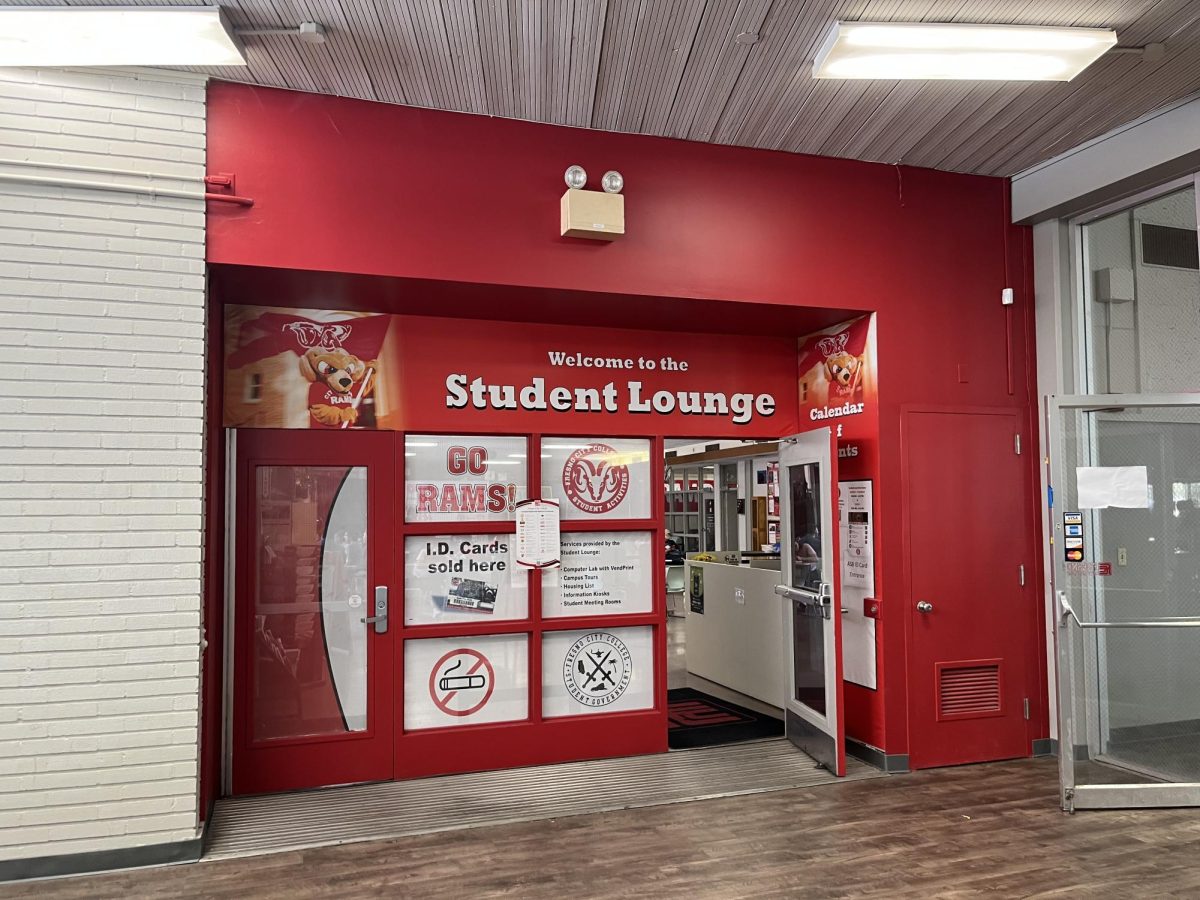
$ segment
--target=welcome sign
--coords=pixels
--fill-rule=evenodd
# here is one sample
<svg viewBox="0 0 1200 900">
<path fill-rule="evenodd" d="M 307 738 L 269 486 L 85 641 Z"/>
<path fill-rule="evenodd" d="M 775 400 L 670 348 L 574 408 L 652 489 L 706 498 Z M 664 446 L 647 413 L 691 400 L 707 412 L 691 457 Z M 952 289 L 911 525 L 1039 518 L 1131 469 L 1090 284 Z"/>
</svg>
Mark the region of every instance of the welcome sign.
<svg viewBox="0 0 1200 900">
<path fill-rule="evenodd" d="M 225 385 L 225 426 L 230 427 L 425 430 L 466 429 L 507 432 L 561 430 L 710 437 L 775 437 L 797 431 L 796 343 L 783 338 L 652 332 L 334 311 L 232 306 L 226 308 Z"/>
</svg>

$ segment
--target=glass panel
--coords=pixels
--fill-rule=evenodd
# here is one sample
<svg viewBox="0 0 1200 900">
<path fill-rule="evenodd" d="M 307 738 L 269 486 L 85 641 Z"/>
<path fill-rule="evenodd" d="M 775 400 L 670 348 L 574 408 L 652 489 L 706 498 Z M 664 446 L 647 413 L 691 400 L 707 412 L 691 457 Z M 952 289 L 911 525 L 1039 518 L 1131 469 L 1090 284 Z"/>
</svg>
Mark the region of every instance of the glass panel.
<svg viewBox="0 0 1200 900">
<path fill-rule="evenodd" d="M 824 626 L 824 618 L 811 607 L 793 601 L 793 661 L 794 695 L 795 700 L 822 714 L 826 713 Z"/>
<path fill-rule="evenodd" d="M 254 741 L 362 731 L 367 728 L 367 666 L 368 628 L 358 620 L 367 615 L 368 535 L 366 467 L 261 466 L 256 469 L 255 580 L 252 608 L 254 644 L 251 675 Z"/>
<path fill-rule="evenodd" d="M 703 498 L 704 511 L 703 518 L 703 546 L 705 550 L 716 550 L 716 525 L 715 498 L 710 494 Z"/>
<path fill-rule="evenodd" d="M 546 632 L 543 636 L 542 693 L 543 714 L 546 718 L 652 708 L 654 703 L 653 626 L 642 626 L 585 631 Z"/>
<path fill-rule="evenodd" d="M 720 466 L 721 493 L 721 549 L 729 551 L 739 550 L 738 487 L 738 464 L 724 464 Z"/>
<path fill-rule="evenodd" d="M 1197 263 L 1196 201 L 1194 188 L 1190 187 L 1087 224 L 1084 228 L 1084 293 L 1087 301 L 1089 393 L 1175 392 L 1200 387 L 1200 355 L 1194 351 L 1200 339 L 1200 270 Z"/>
<path fill-rule="evenodd" d="M 410 730 L 523 720 L 528 717 L 528 634 L 409 640 L 404 642 L 404 728 Z M 480 746 L 481 766 L 486 764 L 486 749 Z"/>
<path fill-rule="evenodd" d="M 510 558 L 512 534 L 473 534 L 467 535 L 408 536 L 405 541 L 405 625 L 411 625 L 469 621 L 476 622 L 522 619 L 528 616 L 528 573 L 526 569 L 512 566 Z"/>
<path fill-rule="evenodd" d="M 1075 464 L 1067 470 L 1067 487 L 1059 515 L 1078 512 L 1081 546 L 1061 549 L 1083 557 L 1063 564 L 1065 589 L 1080 618 L 1120 622 L 1200 616 L 1200 408 L 1145 408 L 1103 412 L 1067 413 L 1067 458 Z M 1086 727 L 1078 729 L 1077 743 L 1087 738 L 1091 761 L 1109 762 L 1169 781 L 1200 782 L 1200 629 L 1103 629 L 1074 635 L 1078 694 L 1074 710 Z M 1075 467 L 1144 467 L 1147 488 L 1113 500 L 1116 505 L 1095 509 L 1105 497 L 1081 500 Z"/>
<path fill-rule="evenodd" d="M 819 464 L 815 463 L 787 466 L 787 481 L 790 499 L 792 547 L 791 585 L 817 593 L 823 580 L 822 519 Z M 793 602 L 793 679 L 795 700 L 823 714 L 826 710 L 824 628 L 825 619 L 815 606 Z"/>
<path fill-rule="evenodd" d="M 527 474 L 527 440 L 521 437 L 487 437 L 464 435 L 411 435 L 405 437 L 405 519 L 411 522 L 450 521 L 512 520 L 514 504 L 526 496 Z"/>
<path fill-rule="evenodd" d="M 543 617 L 644 613 L 652 610 L 653 598 L 652 575 L 658 558 L 652 532 L 594 532 L 562 534 L 562 568 L 545 570 L 543 574 Z"/>
<path fill-rule="evenodd" d="M 543 468 L 543 496 L 560 501 L 563 519 L 646 519 L 651 515 L 650 441 L 645 439 L 547 437 L 543 439 L 541 449 Z"/>
<path fill-rule="evenodd" d="M 709 465 L 700 468 L 700 505 L 702 517 L 701 538 L 702 549 L 706 551 L 712 551 L 716 549 L 716 505 L 717 471 L 715 466 Z"/>
<path fill-rule="evenodd" d="M 796 587 L 816 592 L 823 580 L 822 568 L 821 502 L 819 484 L 819 466 L 815 463 L 787 467 L 791 502 L 792 570 L 791 584 Z"/>
</svg>

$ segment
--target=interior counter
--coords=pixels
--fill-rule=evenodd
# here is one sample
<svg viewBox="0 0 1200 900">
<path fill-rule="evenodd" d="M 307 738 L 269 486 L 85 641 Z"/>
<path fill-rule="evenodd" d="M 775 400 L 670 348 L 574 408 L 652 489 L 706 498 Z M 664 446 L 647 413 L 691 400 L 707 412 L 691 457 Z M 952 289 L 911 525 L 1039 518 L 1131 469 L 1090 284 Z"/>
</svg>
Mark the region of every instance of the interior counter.
<svg viewBox="0 0 1200 900">
<path fill-rule="evenodd" d="M 786 691 L 786 676 L 783 629 L 783 598 L 773 592 L 781 577 L 779 571 L 690 560 L 686 563 L 686 659 L 689 672 L 774 706 L 782 708 Z"/>
</svg>

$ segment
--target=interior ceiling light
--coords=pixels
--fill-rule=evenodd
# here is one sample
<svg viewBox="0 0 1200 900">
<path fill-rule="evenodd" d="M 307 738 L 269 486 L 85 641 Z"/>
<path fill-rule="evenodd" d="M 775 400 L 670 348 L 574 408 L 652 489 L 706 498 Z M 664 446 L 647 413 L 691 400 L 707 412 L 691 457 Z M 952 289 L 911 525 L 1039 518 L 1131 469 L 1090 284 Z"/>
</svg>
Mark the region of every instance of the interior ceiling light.
<svg viewBox="0 0 1200 900">
<path fill-rule="evenodd" d="M 1053 81 L 1070 81 L 1118 42 L 1115 30 L 1087 28 L 996 25 L 854 22 L 836 22 L 825 40 L 813 64 L 814 78 L 851 79 L 879 79 Z"/>
<path fill-rule="evenodd" d="M 0 7 L 0 67 L 154 66 L 238 66 L 246 64 L 240 42 L 219 7 Z"/>
</svg>

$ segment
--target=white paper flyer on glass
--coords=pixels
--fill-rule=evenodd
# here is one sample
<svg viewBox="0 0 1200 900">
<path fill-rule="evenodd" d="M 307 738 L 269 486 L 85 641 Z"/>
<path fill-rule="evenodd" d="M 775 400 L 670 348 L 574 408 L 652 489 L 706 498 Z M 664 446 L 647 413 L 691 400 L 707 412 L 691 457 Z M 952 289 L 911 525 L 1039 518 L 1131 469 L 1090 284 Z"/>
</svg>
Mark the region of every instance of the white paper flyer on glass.
<svg viewBox="0 0 1200 900">
<path fill-rule="evenodd" d="M 551 500 L 530 499 L 517 503 L 515 509 L 516 531 L 513 553 L 516 566 L 527 569 L 544 569 L 556 567 L 560 564 L 560 509 L 557 501 Z"/>
</svg>

